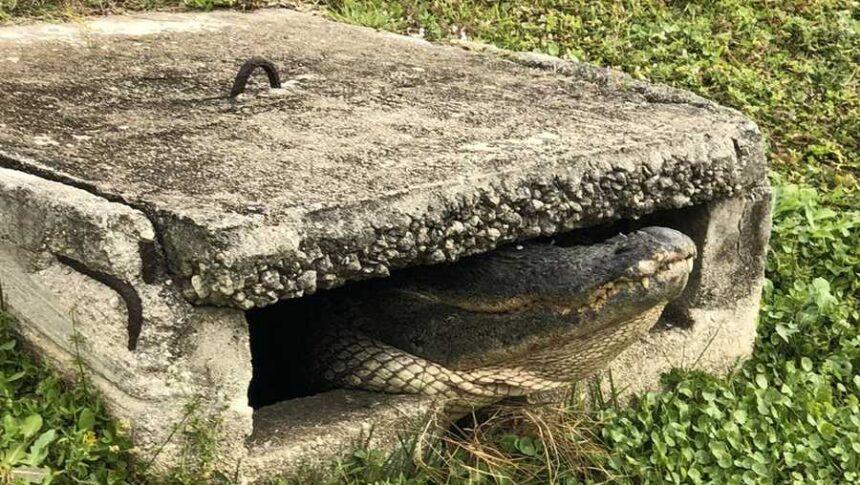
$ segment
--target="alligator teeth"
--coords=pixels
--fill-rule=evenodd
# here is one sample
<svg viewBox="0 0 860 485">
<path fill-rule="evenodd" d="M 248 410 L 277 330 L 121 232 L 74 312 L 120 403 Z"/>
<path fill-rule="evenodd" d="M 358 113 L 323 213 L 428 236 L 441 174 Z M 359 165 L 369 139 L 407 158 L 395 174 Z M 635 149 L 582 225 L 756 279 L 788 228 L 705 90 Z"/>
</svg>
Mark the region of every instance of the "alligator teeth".
<svg viewBox="0 0 860 485">
<path fill-rule="evenodd" d="M 641 281 L 642 286 L 646 289 L 648 289 L 650 286 L 650 280 L 648 277 L 644 277 Z"/>
</svg>

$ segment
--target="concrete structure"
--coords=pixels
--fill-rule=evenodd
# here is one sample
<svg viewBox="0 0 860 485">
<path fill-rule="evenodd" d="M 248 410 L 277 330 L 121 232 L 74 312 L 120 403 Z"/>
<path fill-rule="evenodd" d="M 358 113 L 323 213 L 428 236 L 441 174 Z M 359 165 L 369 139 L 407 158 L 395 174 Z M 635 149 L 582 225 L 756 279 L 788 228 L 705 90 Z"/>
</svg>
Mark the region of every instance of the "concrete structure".
<svg viewBox="0 0 860 485">
<path fill-rule="evenodd" d="M 479 46 L 434 46 L 419 40 L 337 24 L 312 15 L 282 10 L 252 13 L 163 14 L 95 19 L 74 25 L 41 25 L 0 28 L 0 277 L 12 314 L 19 319 L 23 336 L 39 352 L 66 370 L 78 351 L 113 414 L 130 422 L 145 454 L 166 443 L 156 462 L 168 467 L 183 441 L 170 433 L 188 409 L 219 422 L 220 463 L 250 480 L 328 458 L 371 434 L 373 443 L 388 444 L 432 413 L 432 404 L 423 398 L 342 391 L 285 402 L 253 412 L 246 393 L 253 373 L 246 310 L 372 277 L 383 277 L 401 267 L 449 262 L 519 240 L 609 224 L 635 225 L 640 218 L 682 229 L 697 241 L 701 253 L 686 294 L 665 313 L 664 324 L 619 358 L 614 380 L 632 391 L 647 388 L 672 364 L 723 370 L 751 350 L 769 225 L 770 198 L 760 132 L 738 113 L 688 93 L 635 80 L 613 71 L 541 56 L 511 53 Z M 235 99 L 227 96 L 239 65 L 252 56 L 263 56 L 277 65 L 285 82 L 280 90 L 255 83 Z"/>
</svg>

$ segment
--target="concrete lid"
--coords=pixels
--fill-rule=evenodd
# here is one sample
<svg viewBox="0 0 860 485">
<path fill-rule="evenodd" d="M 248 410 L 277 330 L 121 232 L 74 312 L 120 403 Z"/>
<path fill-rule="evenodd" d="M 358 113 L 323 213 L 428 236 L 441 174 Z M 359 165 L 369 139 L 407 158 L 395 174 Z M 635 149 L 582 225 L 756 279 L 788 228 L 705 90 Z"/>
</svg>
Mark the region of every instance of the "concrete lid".
<svg viewBox="0 0 860 485">
<path fill-rule="evenodd" d="M 645 84 L 606 70 L 551 59 L 468 50 L 331 22 L 317 16 L 286 10 L 265 10 L 254 13 L 153 14 L 96 19 L 75 25 L 0 27 L 0 165 L 67 182 L 144 211 L 159 232 L 168 270 L 194 302 L 246 308 L 372 276 L 406 265 L 450 261 L 509 241 L 727 196 L 759 183 L 764 175 L 759 133 L 753 124 L 734 112 L 686 93 Z M 226 97 L 240 64 L 254 55 L 269 59 L 279 68 L 285 87 L 270 91 L 261 73 L 236 100 Z"/>
</svg>

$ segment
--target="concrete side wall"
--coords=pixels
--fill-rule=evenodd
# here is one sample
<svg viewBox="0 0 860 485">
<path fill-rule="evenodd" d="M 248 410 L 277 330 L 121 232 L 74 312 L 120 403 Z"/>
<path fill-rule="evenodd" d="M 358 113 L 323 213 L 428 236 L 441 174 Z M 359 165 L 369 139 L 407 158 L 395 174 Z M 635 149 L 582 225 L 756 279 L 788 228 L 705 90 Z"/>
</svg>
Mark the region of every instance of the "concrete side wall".
<svg viewBox="0 0 860 485">
<path fill-rule="evenodd" d="M 699 209 L 700 214 L 681 223 L 679 228 L 694 238 L 701 250 L 698 264 L 684 294 L 672 307 L 673 313 L 691 322 L 695 320 L 691 315 L 683 315 L 699 309 L 731 308 L 737 302 L 753 294 L 758 295 L 765 268 L 765 259 L 771 227 L 771 193 L 768 187 L 762 187 L 751 193 L 734 198 L 710 202 Z"/>
<path fill-rule="evenodd" d="M 19 171 L 0 168 L 0 240 L 42 256 L 42 263 L 59 255 L 79 261 L 92 269 L 113 274 L 128 279 L 141 278 L 144 269 L 140 251 L 154 244 L 155 233 L 151 223 L 140 211 L 96 197 L 88 192 Z"/>
<path fill-rule="evenodd" d="M 238 460 L 245 452 L 243 441 L 251 433 L 251 414 L 246 395 L 251 374 L 246 322 L 241 311 L 192 308 L 173 288 L 169 281 L 151 285 L 144 282 L 144 265 L 140 251 L 141 243 L 152 242 L 153 233 L 147 219 L 139 212 L 80 190 L 7 169 L 0 174 L 0 281 L 10 313 L 19 321 L 22 338 L 42 357 L 67 374 L 75 372 L 74 360 L 79 357 L 86 367 L 86 376 L 102 395 L 110 413 L 128 423 L 146 460 L 165 442 L 157 465 L 169 466 L 182 446 L 181 433 L 168 443 L 172 428 L 183 420 L 188 405 L 194 405 L 196 416 L 221 420 L 222 456 Z M 110 284 L 119 284 L 139 299 L 140 331 L 133 349 L 129 340 L 129 314 L 135 311 L 124 291 L 119 291 Z"/>
</svg>

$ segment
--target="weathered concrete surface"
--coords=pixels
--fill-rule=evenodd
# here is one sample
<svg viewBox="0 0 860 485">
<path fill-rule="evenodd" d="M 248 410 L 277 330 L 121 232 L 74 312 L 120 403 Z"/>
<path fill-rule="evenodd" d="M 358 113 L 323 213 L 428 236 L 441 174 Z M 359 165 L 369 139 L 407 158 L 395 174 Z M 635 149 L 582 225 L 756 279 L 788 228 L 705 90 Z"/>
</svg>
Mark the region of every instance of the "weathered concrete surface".
<svg viewBox="0 0 860 485">
<path fill-rule="evenodd" d="M 278 9 L 250 14 L 229 13 L 119 17 L 63 28 L 39 26 L 2 29 L 0 67 L 0 164 L 75 184 L 146 213 L 159 233 L 167 270 L 192 302 L 248 308 L 342 284 L 348 280 L 387 275 L 392 268 L 454 260 L 505 242 L 735 195 L 761 183 L 764 167 L 759 129 L 737 113 L 683 92 L 638 82 L 612 72 L 578 64 L 436 46 L 412 39 L 333 23 L 312 15 Z M 225 98 L 240 63 L 257 54 L 273 60 L 287 81 L 283 90 L 252 89 L 235 101 Z"/>
<path fill-rule="evenodd" d="M 4 195 L 0 200 L 0 240 L 12 240 L 19 248 L 35 252 L 57 254 L 80 261 L 84 261 L 95 270 L 110 273 L 123 278 L 142 278 L 144 271 L 141 254 L 155 244 L 155 232 L 149 220 L 140 212 L 125 205 L 113 203 L 82 190 L 18 171 L 0 168 L 0 191 Z"/>
</svg>

